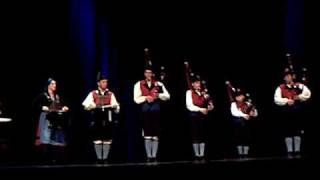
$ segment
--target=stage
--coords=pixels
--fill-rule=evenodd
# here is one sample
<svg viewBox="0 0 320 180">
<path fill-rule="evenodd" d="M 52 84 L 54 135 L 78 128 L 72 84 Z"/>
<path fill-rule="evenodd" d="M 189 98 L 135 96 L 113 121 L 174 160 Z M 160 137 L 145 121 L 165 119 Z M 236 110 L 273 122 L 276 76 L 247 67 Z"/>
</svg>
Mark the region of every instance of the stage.
<svg viewBox="0 0 320 180">
<path fill-rule="evenodd" d="M 218 176 L 230 177 L 253 178 L 257 176 L 262 177 L 278 177 L 279 175 L 283 175 L 287 177 L 295 177 L 311 175 L 307 158 L 303 158 L 271 157 L 273 158 L 257 158 L 237 159 L 207 160 L 206 162 L 184 161 L 168 162 L 146 163 L 107 164 L 80 164 L 58 165 L 35 165 L 13 166 L 0 166 L 0 174 L 8 176 L 43 176 L 52 177 L 64 175 L 68 175 L 74 177 L 97 177 L 101 176 L 110 177 L 115 177 L 119 178 L 124 177 L 147 179 L 160 178 L 185 177 L 195 177 L 199 178 L 204 177 L 208 177 L 213 178 Z"/>
</svg>

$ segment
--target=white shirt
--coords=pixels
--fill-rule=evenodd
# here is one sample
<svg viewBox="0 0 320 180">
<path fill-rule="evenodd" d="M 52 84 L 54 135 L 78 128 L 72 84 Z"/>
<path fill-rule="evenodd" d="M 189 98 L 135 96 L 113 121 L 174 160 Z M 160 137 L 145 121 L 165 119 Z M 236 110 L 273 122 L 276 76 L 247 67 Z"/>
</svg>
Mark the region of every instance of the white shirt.
<svg viewBox="0 0 320 180">
<path fill-rule="evenodd" d="M 146 101 L 146 96 L 143 96 L 141 90 L 140 85 L 140 81 L 138 81 L 134 86 L 134 102 L 138 104 L 141 104 Z M 163 83 L 162 83 L 158 81 L 157 80 L 158 86 L 162 86 L 163 92 L 164 93 L 159 93 L 159 99 L 164 100 L 162 101 L 166 101 L 170 99 L 170 95 L 166 89 Z M 151 86 L 151 82 L 147 82 L 149 87 Z"/>
<path fill-rule="evenodd" d="M 93 92 L 90 92 L 86 98 L 83 102 L 82 104 L 86 110 L 90 110 L 94 108 L 95 106 L 96 108 L 96 105 L 94 101 Z M 110 105 L 115 107 L 115 108 L 114 112 L 117 113 L 121 112 L 120 111 L 120 105 L 117 101 L 115 96 L 114 93 L 112 93 L 111 98 Z M 94 92 L 98 93 L 98 90 L 97 90 Z"/>
<path fill-rule="evenodd" d="M 231 105 L 231 112 L 232 116 L 237 117 L 243 117 L 243 118 L 249 114 L 247 114 L 243 113 L 239 107 L 238 109 L 236 102 L 232 102 Z M 258 112 L 255 108 L 254 111 L 253 117 L 257 117 L 258 116 Z"/>
<path fill-rule="evenodd" d="M 186 106 L 189 111 L 195 112 L 199 112 L 202 108 L 193 104 L 192 93 L 192 91 L 191 90 L 187 90 L 186 93 Z M 198 93 L 197 91 L 198 95 L 200 95 L 199 91 Z"/>
<path fill-rule="evenodd" d="M 287 98 L 283 98 L 282 95 L 281 89 L 279 85 L 276 90 L 274 96 L 274 100 L 275 104 L 277 104 L 279 106 L 283 106 L 287 104 L 289 99 Z M 308 100 L 311 96 L 311 92 L 308 88 L 308 87 L 302 84 L 299 84 L 299 89 L 302 89 L 302 93 L 298 95 L 298 96 L 300 100 L 300 101 L 304 101 Z"/>
</svg>

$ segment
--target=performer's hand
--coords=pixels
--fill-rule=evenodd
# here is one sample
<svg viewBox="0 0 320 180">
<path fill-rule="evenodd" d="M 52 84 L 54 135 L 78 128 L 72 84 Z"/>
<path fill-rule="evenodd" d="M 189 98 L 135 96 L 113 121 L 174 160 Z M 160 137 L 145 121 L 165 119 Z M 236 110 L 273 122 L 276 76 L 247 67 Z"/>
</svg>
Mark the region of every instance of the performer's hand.
<svg viewBox="0 0 320 180">
<path fill-rule="evenodd" d="M 255 115 L 255 111 L 253 109 L 251 112 L 250 110 L 249 116 L 253 117 Z"/>
<path fill-rule="evenodd" d="M 289 99 L 287 104 L 290 106 L 294 105 L 294 100 L 290 99 Z"/>
<path fill-rule="evenodd" d="M 155 94 L 153 98 L 153 100 L 155 100 L 159 98 L 159 93 L 158 92 L 156 93 Z"/>
<path fill-rule="evenodd" d="M 61 109 L 65 112 L 69 111 L 69 108 L 66 106 L 65 106 Z"/>
<path fill-rule="evenodd" d="M 209 104 L 208 107 L 208 111 L 210 111 L 214 109 L 214 105 L 213 104 Z"/>
<path fill-rule="evenodd" d="M 85 109 L 90 110 L 97 108 L 96 107 L 96 105 L 95 104 L 91 104 Z"/>
<path fill-rule="evenodd" d="M 208 113 L 208 109 L 204 108 L 201 108 L 200 111 L 202 114 L 207 115 Z"/>
<path fill-rule="evenodd" d="M 301 101 L 300 100 L 299 96 L 294 96 L 294 99 L 293 100 L 297 101 Z"/>
<path fill-rule="evenodd" d="M 146 101 L 150 103 L 154 101 L 154 98 L 151 96 L 146 96 Z"/>
<path fill-rule="evenodd" d="M 45 106 L 42 106 L 42 111 L 47 112 L 49 111 L 49 107 Z"/>
<path fill-rule="evenodd" d="M 247 114 L 243 117 L 245 120 L 249 120 L 250 119 L 250 115 L 247 115 Z"/>
<path fill-rule="evenodd" d="M 116 109 L 118 106 L 119 105 L 113 105 L 110 107 Z"/>
</svg>

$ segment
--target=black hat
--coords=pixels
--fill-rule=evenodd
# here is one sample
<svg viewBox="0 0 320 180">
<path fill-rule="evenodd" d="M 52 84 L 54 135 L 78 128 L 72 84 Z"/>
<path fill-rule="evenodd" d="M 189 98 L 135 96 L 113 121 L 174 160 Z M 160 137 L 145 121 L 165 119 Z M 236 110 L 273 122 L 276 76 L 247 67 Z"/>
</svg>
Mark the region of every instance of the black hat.
<svg viewBox="0 0 320 180">
<path fill-rule="evenodd" d="M 150 70 L 154 72 L 154 67 L 153 69 L 152 62 L 150 61 L 148 61 L 145 66 L 144 70 Z"/>
<path fill-rule="evenodd" d="M 46 83 L 46 86 L 50 85 L 52 81 L 56 81 L 54 79 L 50 77 L 50 79 L 49 77 Z"/>
<path fill-rule="evenodd" d="M 293 75 L 294 75 L 294 74 L 293 70 L 288 67 L 286 68 L 285 69 L 283 73 L 283 76 L 290 75 L 288 74 Z"/>
<path fill-rule="evenodd" d="M 198 75 L 194 75 L 192 72 L 190 75 L 190 79 L 192 83 L 197 81 L 201 81 L 200 76 Z"/>
<path fill-rule="evenodd" d="M 102 75 L 100 71 L 97 76 L 97 77 L 96 81 L 99 82 L 102 80 L 108 80 L 106 76 Z"/>
<path fill-rule="evenodd" d="M 235 90 L 234 95 L 236 97 L 241 95 L 245 95 L 244 90 L 243 92 L 240 88 L 236 88 L 236 92 Z"/>
<path fill-rule="evenodd" d="M 55 79 L 54 79 L 50 77 L 50 79 L 49 77 L 45 83 L 44 87 L 44 91 L 48 91 L 48 86 L 53 82 L 51 81 L 55 81 Z"/>
</svg>

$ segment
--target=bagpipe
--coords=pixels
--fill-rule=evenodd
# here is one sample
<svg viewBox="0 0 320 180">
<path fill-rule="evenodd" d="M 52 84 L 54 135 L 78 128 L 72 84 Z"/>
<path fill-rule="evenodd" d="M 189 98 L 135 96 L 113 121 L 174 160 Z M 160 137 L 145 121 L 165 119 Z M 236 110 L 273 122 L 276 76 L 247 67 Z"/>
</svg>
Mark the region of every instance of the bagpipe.
<svg viewBox="0 0 320 180">
<path fill-rule="evenodd" d="M 246 104 L 246 106 L 243 106 L 241 109 L 242 112 L 246 114 L 251 114 L 249 113 L 253 111 L 257 108 L 256 107 L 253 102 L 249 93 L 244 93 L 240 88 L 236 88 L 232 85 L 230 81 L 227 81 L 225 82 L 228 96 L 230 104 L 231 103 L 236 102 L 235 97 L 238 94 L 236 93 L 240 93 L 244 95 L 245 96 L 245 100 L 244 101 Z"/>
<path fill-rule="evenodd" d="M 293 63 L 293 59 L 291 54 L 289 53 L 286 54 L 287 59 L 287 63 L 288 63 L 286 68 L 285 69 L 284 73 L 287 74 L 289 73 L 293 75 L 292 76 L 294 82 L 293 86 L 290 86 L 286 85 L 287 90 L 288 89 L 292 89 L 296 90 L 298 94 L 302 93 L 302 89 L 299 88 L 299 84 L 301 83 L 305 85 L 308 84 L 308 71 L 306 67 L 301 68 L 300 72 L 298 71 L 296 71 L 296 69 Z M 301 76 L 298 76 L 299 75 Z"/>
<path fill-rule="evenodd" d="M 151 69 L 152 69 L 153 72 L 152 81 L 155 82 L 154 85 L 156 89 L 155 92 L 158 93 L 163 93 L 163 89 L 162 85 L 159 85 L 158 81 L 162 82 L 163 84 L 167 79 L 167 74 L 164 66 L 160 66 L 160 70 L 159 73 L 153 71 L 155 71 L 153 65 L 150 53 L 150 49 L 146 48 L 144 49 L 144 53 L 145 67 Z"/>
<path fill-rule="evenodd" d="M 251 100 L 251 95 L 248 93 L 245 94 L 246 99 L 247 100 L 245 100 L 248 106 L 247 107 L 245 110 L 246 115 L 247 114 L 251 114 L 249 113 L 253 111 L 256 110 L 256 107 L 253 103 L 252 98 Z"/>
<path fill-rule="evenodd" d="M 188 61 L 186 61 L 184 62 L 185 68 L 185 75 L 187 83 L 188 90 L 189 89 L 193 89 L 192 84 L 192 79 L 196 79 L 200 81 L 201 85 L 200 92 L 201 95 L 205 100 L 208 107 L 213 108 L 213 101 L 211 96 L 207 87 L 207 81 L 201 79 L 200 75 L 195 75 L 192 70 Z"/>
<path fill-rule="evenodd" d="M 226 84 L 227 92 L 229 100 L 230 104 L 231 103 L 235 102 L 234 94 L 236 93 L 236 89 L 231 85 L 230 81 L 226 81 L 225 84 Z"/>
</svg>

